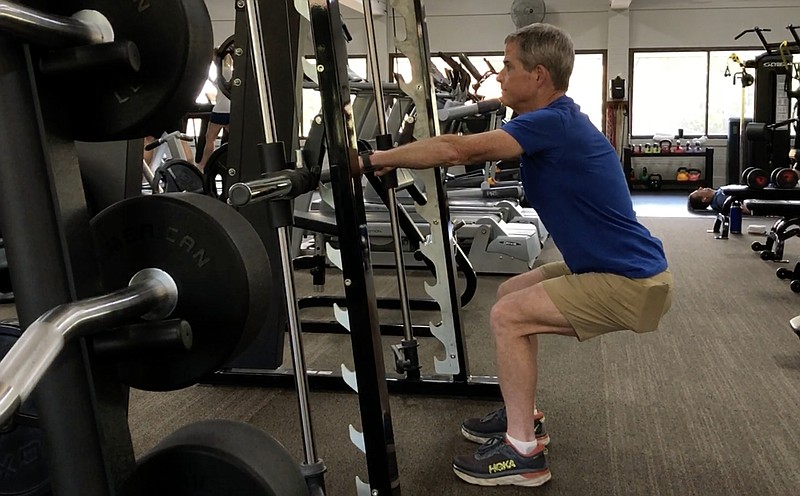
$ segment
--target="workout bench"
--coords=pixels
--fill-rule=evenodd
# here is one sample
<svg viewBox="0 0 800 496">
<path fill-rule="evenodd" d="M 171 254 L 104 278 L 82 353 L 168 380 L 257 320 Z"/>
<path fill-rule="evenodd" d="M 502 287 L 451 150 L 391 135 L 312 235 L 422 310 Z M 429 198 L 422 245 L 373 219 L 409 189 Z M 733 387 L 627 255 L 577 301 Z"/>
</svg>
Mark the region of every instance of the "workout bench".
<svg viewBox="0 0 800 496">
<path fill-rule="evenodd" d="M 777 216 L 781 218 L 775 222 L 767 236 L 765 243 L 755 242 L 750 246 L 754 251 L 758 251 L 762 260 L 771 260 L 778 261 L 783 259 L 783 252 L 785 240 L 800 235 L 800 201 L 778 200 L 745 200 L 744 205 L 756 215 L 763 216 Z"/>
<path fill-rule="evenodd" d="M 723 205 L 722 212 L 718 213 L 712 232 L 718 234 L 717 239 L 727 239 L 729 232 L 729 216 L 730 208 L 734 201 L 744 202 L 750 200 L 779 201 L 800 201 L 800 189 L 787 189 L 771 188 L 757 189 L 751 188 L 745 185 L 729 185 L 719 188 L 727 197 Z M 772 213 L 768 214 L 757 214 L 758 215 L 777 215 Z"/>
<path fill-rule="evenodd" d="M 790 237 L 800 235 L 800 226 L 790 230 L 789 227 L 800 225 L 800 201 L 778 200 L 747 200 L 743 203 L 753 214 L 762 216 L 771 215 L 783 217 L 775 225 L 768 236 L 766 248 L 772 243 L 776 242 L 775 258 L 765 258 L 763 250 L 761 259 L 781 259 L 783 251 L 783 242 Z M 780 279 L 790 279 L 790 287 L 793 292 L 800 293 L 800 262 L 798 262 L 793 269 L 779 268 L 776 272 L 776 276 Z M 752 249 L 757 250 L 755 242 Z"/>
</svg>

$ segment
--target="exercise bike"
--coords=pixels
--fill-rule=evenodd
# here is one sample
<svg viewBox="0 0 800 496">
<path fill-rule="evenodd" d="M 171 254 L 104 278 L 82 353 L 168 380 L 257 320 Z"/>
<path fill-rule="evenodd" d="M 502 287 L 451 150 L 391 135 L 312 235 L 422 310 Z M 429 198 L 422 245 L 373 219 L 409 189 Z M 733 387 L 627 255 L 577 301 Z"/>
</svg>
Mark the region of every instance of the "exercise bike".
<svg viewBox="0 0 800 496">
<path fill-rule="evenodd" d="M 179 131 L 163 133 L 161 137 L 145 145 L 144 151 L 154 151 L 152 158 L 149 163 L 143 159 L 143 191 L 148 191 L 152 194 L 171 192 L 187 192 L 204 193 L 204 178 L 202 172 L 193 164 L 189 161 L 181 141 L 192 141 L 191 137 Z"/>
</svg>

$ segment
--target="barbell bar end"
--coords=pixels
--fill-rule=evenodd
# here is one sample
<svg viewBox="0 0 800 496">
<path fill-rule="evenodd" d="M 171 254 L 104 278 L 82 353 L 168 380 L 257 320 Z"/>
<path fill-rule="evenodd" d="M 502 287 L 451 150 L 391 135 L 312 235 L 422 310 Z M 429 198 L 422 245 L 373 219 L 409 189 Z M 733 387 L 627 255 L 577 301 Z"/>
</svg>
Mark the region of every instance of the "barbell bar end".
<svg viewBox="0 0 800 496">
<path fill-rule="evenodd" d="M 107 17 L 98 11 L 89 9 L 84 9 L 75 13 L 72 17 L 86 25 L 93 33 L 93 41 L 96 43 L 104 43 L 113 42 L 115 38 L 113 27 Z"/>
<path fill-rule="evenodd" d="M 228 199 L 229 204 L 235 207 L 243 207 L 250 203 L 253 197 L 253 192 L 249 184 L 243 183 L 235 183 L 229 188 Z"/>
<path fill-rule="evenodd" d="M 153 321 L 161 320 L 167 317 L 175 310 L 178 300 L 178 289 L 175 280 L 166 272 L 160 269 L 154 268 L 145 268 L 134 274 L 129 283 L 129 287 L 139 283 L 155 281 L 163 285 L 165 290 L 166 296 L 151 310 L 142 316 L 143 319 Z"/>
</svg>

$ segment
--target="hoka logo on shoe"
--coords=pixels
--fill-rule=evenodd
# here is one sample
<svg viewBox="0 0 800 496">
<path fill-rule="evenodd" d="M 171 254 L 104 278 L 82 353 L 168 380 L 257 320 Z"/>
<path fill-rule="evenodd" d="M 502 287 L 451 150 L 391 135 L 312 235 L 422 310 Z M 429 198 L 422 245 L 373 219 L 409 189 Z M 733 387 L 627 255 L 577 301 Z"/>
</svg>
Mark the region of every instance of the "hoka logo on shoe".
<svg viewBox="0 0 800 496">
<path fill-rule="evenodd" d="M 489 465 L 488 469 L 490 474 L 500 472 L 511 469 L 516 468 L 516 464 L 515 464 L 514 460 L 510 459 L 494 463 Z"/>
</svg>

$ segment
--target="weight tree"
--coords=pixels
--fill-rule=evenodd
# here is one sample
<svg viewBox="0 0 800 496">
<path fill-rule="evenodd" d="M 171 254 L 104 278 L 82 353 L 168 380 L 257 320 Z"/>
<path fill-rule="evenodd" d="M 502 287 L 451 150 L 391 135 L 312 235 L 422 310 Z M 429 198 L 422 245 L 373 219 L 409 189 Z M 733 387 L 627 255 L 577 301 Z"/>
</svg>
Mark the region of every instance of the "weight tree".
<svg viewBox="0 0 800 496">
<path fill-rule="evenodd" d="M 188 109 L 204 82 L 211 48 L 211 25 L 204 2 L 197 0 L 113 3 L 89 0 L 53 2 L 45 12 L 4 1 L 0 19 L 0 111 L 16 118 L 0 132 L 0 226 L 5 238 L 19 320 L 26 331 L 0 363 L 0 417 L 4 424 L 15 416 L 15 408 L 33 392 L 38 407 L 53 493 L 61 495 L 144 495 L 159 491 L 177 495 L 200 489 L 205 494 L 307 494 L 300 470 L 266 435 L 246 424 L 210 421 L 181 428 L 141 460 L 135 460 L 127 422 L 127 387 L 133 382 L 146 389 L 170 390 L 190 384 L 222 365 L 240 337 L 253 332 L 266 317 L 253 307 L 270 297 L 269 264 L 264 247 L 251 225 L 232 209 L 204 196 L 188 195 L 138 197 L 112 206 L 90 222 L 73 140 L 136 139 L 177 119 Z M 240 283 L 226 291 L 240 299 L 229 308 L 243 320 L 228 340 L 218 321 L 210 334 L 199 309 L 223 295 L 193 293 L 192 287 L 206 293 L 198 279 L 206 268 L 236 268 Z M 283 471 L 288 477 L 273 485 L 263 478 L 269 470 Z M 142 358 L 144 344 L 146 359 L 125 373 L 121 364 Z M 99 11 L 89 17 L 67 17 L 82 8 Z M 139 263 L 170 268 L 129 272 Z M 168 316 L 178 319 L 172 323 L 160 320 Z M 140 315 L 157 321 L 139 321 Z M 130 279 L 130 287 L 119 290 Z"/>
</svg>

